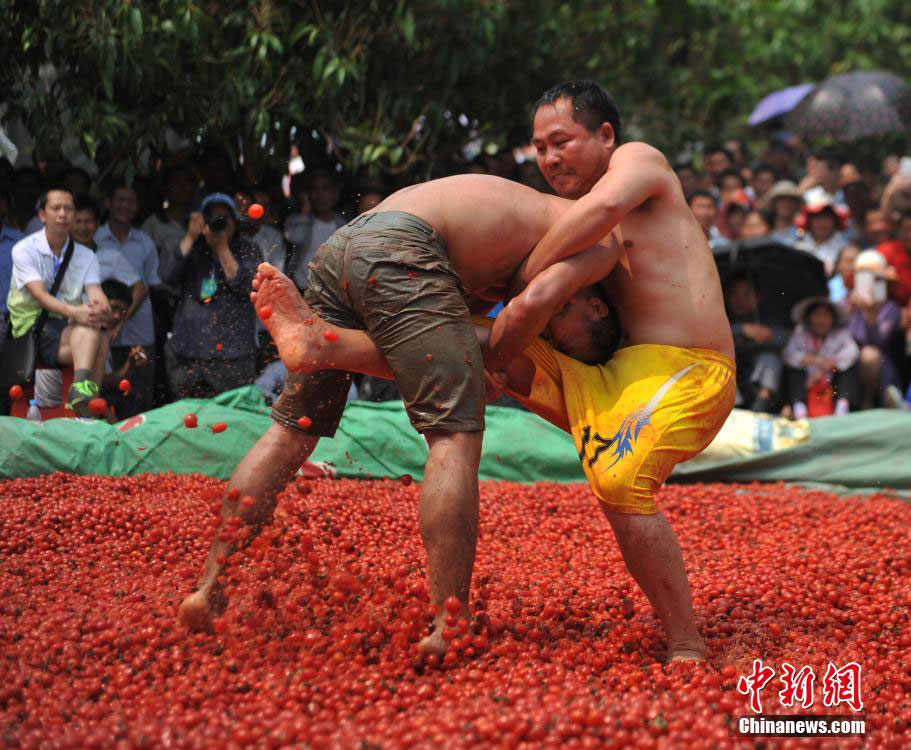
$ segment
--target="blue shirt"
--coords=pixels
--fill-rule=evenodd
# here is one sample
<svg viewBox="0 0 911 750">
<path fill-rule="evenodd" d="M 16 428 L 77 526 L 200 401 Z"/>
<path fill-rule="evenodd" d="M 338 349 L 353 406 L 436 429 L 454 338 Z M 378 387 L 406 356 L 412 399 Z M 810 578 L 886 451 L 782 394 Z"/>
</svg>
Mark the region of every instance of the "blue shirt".
<svg viewBox="0 0 911 750">
<path fill-rule="evenodd" d="M 7 298 L 10 287 L 13 267 L 12 256 L 12 246 L 26 235 L 6 225 L 0 225 L 0 314 L 5 314 L 7 310 Z"/>
<path fill-rule="evenodd" d="M 126 238 L 122 244 L 111 231 L 110 227 L 107 223 L 97 230 L 94 238 L 100 258 L 110 251 L 120 252 L 132 266 L 141 280 L 149 287 L 160 285 L 158 252 L 154 242 L 146 233 L 131 227 Z M 113 343 L 116 346 L 149 346 L 155 342 L 153 317 L 148 294 L 132 317 L 126 320 L 118 337 Z"/>
</svg>

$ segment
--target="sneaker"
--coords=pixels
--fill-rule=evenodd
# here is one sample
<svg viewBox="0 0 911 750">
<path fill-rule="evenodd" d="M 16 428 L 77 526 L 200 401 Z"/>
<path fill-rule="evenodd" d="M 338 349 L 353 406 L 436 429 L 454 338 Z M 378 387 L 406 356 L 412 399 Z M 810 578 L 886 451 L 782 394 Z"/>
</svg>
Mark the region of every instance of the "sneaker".
<svg viewBox="0 0 911 750">
<path fill-rule="evenodd" d="M 883 391 L 883 405 L 887 408 L 909 410 L 911 407 L 902 397 L 901 391 L 894 385 L 890 385 Z"/>
<path fill-rule="evenodd" d="M 97 416 L 92 413 L 89 408 L 90 401 L 98 396 L 99 392 L 99 387 L 93 380 L 82 380 L 73 383 L 67 393 L 67 399 L 66 408 L 74 412 L 81 417 L 92 418 Z"/>
</svg>

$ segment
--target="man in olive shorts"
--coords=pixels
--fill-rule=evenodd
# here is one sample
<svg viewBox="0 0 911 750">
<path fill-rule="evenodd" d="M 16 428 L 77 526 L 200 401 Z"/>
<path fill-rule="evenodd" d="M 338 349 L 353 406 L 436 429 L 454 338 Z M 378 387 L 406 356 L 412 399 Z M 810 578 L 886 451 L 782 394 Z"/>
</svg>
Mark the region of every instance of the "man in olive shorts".
<svg viewBox="0 0 911 750">
<path fill-rule="evenodd" d="M 306 297 L 301 298 L 292 282 L 268 264 L 261 265 L 253 286 L 258 313 L 273 337 L 289 373 L 284 392 L 273 408 L 274 424 L 242 461 L 229 482 L 222 513 L 224 519 L 239 515 L 256 531 L 270 519 L 276 495 L 314 449 L 320 437 L 332 437 L 339 423 L 352 376 L 347 371 L 333 370 L 332 347 L 344 353 L 344 370 L 371 372 L 358 364 L 359 351 L 367 363 L 375 362 L 377 347 L 398 382 L 412 425 L 424 435 L 429 447 L 419 508 L 419 527 L 428 554 L 431 600 L 441 606 L 450 596 L 460 600 L 465 617 L 476 544 L 478 516 L 478 472 L 484 423 L 485 379 L 482 359 L 466 297 L 488 298 L 501 294 L 524 258 L 571 202 L 501 178 L 463 174 L 405 188 L 383 201 L 374 213 L 364 214 L 340 229 L 314 255 Z M 212 614 L 224 606 L 224 594 L 217 579 L 234 548 L 218 536 L 214 540 L 198 589 L 181 603 L 180 619 L 192 628 L 209 627 Z M 598 245 L 544 272 L 550 276 L 579 275 L 575 267 L 585 261 L 590 284 L 604 276 L 617 259 L 617 249 Z M 446 611 L 442 606 L 433 631 L 421 644 L 422 650 L 439 653 L 446 648 L 441 633 Z M 604 361 L 611 351 L 594 340 L 589 350 L 593 361 Z M 248 510 L 238 503 L 238 497 L 251 496 L 257 501 Z M 568 299 L 575 290 L 553 284 Z"/>
</svg>

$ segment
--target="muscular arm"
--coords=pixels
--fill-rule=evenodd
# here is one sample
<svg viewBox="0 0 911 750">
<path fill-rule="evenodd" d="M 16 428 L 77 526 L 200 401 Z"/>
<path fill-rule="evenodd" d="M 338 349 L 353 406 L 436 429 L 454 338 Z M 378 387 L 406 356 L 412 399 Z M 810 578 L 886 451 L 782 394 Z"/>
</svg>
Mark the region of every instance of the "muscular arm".
<svg viewBox="0 0 911 750">
<path fill-rule="evenodd" d="M 673 173 L 662 154 L 655 149 L 643 143 L 631 143 L 619 147 L 613 154 L 609 168 L 588 194 L 576 201 L 550 228 L 520 268 L 520 277 L 527 283 L 551 264 L 580 252 L 598 242 L 612 231 L 625 215 L 652 197 L 661 194 L 666 188 Z"/>
<path fill-rule="evenodd" d="M 526 288 L 507 305 L 495 321 L 490 341 L 490 347 L 484 366 L 490 371 L 501 371 L 530 344 L 546 327 L 550 319 L 579 289 L 598 282 L 608 275 L 618 260 L 619 249 L 597 245 L 582 252 L 555 263 L 533 278 Z"/>
</svg>

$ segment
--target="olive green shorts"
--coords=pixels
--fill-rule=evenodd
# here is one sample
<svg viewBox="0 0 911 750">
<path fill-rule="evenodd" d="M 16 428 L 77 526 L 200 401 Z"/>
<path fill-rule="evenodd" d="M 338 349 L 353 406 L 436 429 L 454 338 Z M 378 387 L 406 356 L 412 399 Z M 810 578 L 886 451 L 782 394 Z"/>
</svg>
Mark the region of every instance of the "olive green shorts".
<svg viewBox="0 0 911 750">
<path fill-rule="evenodd" d="M 450 262 L 444 242 L 433 227 L 408 213 L 392 211 L 361 215 L 334 233 L 313 257 L 304 299 L 322 319 L 344 328 L 367 330 L 394 372 L 412 425 L 418 431 L 471 432 L 484 430 L 484 378 L 482 358 L 461 282 Z M 272 416 L 279 424 L 319 436 L 332 437 L 340 422 L 352 376 L 345 371 L 324 371 L 316 373 L 288 373 L 283 393 L 273 407 Z M 312 425 L 306 429 L 297 424 L 300 416 L 308 416 Z"/>
</svg>

